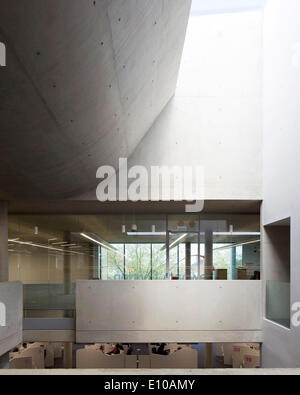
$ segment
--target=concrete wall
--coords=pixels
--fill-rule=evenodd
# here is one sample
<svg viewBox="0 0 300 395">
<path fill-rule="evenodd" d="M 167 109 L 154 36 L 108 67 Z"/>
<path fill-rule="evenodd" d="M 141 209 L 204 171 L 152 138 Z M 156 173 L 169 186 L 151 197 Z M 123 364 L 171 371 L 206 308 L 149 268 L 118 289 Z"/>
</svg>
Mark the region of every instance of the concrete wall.
<svg viewBox="0 0 300 395">
<path fill-rule="evenodd" d="M 262 133 L 261 110 L 262 86 L 261 82 L 262 64 L 262 11 L 253 12 L 202 16 L 190 18 L 176 94 L 172 101 L 167 106 L 130 158 L 129 165 L 143 165 L 147 167 L 156 165 L 203 166 L 205 174 L 204 198 L 209 199 L 261 199 L 262 148 Z"/>
<path fill-rule="evenodd" d="M 266 260 L 266 264 L 264 266 L 264 273 L 265 279 L 273 281 L 278 281 L 286 283 L 290 282 L 290 268 L 291 264 L 290 241 L 290 227 L 286 226 L 265 226 L 263 234 L 263 248 L 264 256 Z"/>
<path fill-rule="evenodd" d="M 266 225 L 291 217 L 291 304 L 300 301 L 300 252 L 299 248 L 300 228 L 300 187 L 299 176 L 300 158 L 299 154 L 300 138 L 299 132 L 300 128 L 299 106 L 300 98 L 300 63 L 299 59 L 300 37 L 300 4 L 298 0 L 273 0 L 268 2 L 265 12 L 265 32 L 264 53 L 265 57 L 264 72 L 264 170 L 263 174 L 264 182 L 263 190 L 264 200 L 262 211 L 262 224 Z M 291 368 L 300 366 L 300 355 L 299 351 L 300 337 L 300 328 L 285 329 L 265 320 L 264 325 L 263 367 L 278 367 Z M 264 280 L 272 276 L 276 279 L 278 267 L 269 252 L 267 235 L 263 234 L 263 256 Z"/>
<path fill-rule="evenodd" d="M 12 283 L 0 283 L 0 303 L 4 304 L 6 308 L 6 319 L 5 326 L 0 326 L 0 356 L 6 353 L 16 346 L 22 342 L 22 334 L 23 312 L 23 295 L 22 284 L 18 282 L 14 282 Z"/>
<path fill-rule="evenodd" d="M 124 281 L 120 282 L 112 281 L 78 281 L 76 289 L 76 330 L 77 342 L 82 343 L 107 342 L 113 341 L 128 342 L 201 342 L 208 333 L 212 341 L 214 335 L 214 342 L 238 342 L 244 334 L 244 341 L 261 342 L 260 332 L 262 321 L 262 306 L 261 281 L 153 281 L 149 282 L 141 281 Z"/>
<path fill-rule="evenodd" d="M 99 1 L 87 0 L 30 0 L 30 7 L 15 0 L 0 0 L 1 23 L 0 39 L 7 47 L 7 67 L 1 68 L 1 124 L 4 131 L 1 135 L 0 176 L 0 195 L 12 199 L 55 199 L 74 198 L 92 189 L 94 200 L 97 183 L 96 172 L 100 165 L 117 165 L 119 157 L 131 155 L 156 118 L 174 94 L 190 8 L 191 0 L 103 0 Z"/>
</svg>

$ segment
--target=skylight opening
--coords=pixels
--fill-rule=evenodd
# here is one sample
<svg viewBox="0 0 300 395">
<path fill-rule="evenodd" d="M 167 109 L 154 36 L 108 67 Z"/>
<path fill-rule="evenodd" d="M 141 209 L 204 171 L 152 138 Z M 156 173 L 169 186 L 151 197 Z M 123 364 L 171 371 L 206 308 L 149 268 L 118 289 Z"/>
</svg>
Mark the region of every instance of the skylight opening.
<svg viewBox="0 0 300 395">
<path fill-rule="evenodd" d="M 191 10 L 191 16 L 195 16 L 211 14 L 219 14 L 226 13 L 243 12 L 257 10 L 264 8 L 267 0 L 193 0 Z"/>
</svg>

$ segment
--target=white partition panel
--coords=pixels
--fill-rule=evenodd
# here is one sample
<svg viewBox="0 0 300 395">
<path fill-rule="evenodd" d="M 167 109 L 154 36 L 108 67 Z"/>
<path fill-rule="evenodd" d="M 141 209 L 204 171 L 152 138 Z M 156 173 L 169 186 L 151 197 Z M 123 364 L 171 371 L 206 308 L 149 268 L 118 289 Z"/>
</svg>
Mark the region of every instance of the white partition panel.
<svg viewBox="0 0 300 395">
<path fill-rule="evenodd" d="M 22 284 L 19 282 L 5 283 L 0 283 L 0 351 L 0 356 L 4 354 L 9 351 L 17 345 L 22 342 L 22 332 L 23 310 L 23 295 Z"/>
<path fill-rule="evenodd" d="M 245 341 L 260 342 L 262 325 L 262 293 L 260 281 L 79 281 L 77 285 L 76 306 L 77 315 L 76 330 L 77 342 L 84 343 L 119 341 L 126 342 L 226 342 Z"/>
<path fill-rule="evenodd" d="M 125 369 L 125 354 L 108 356 L 104 354 L 100 351 L 89 349 L 79 349 L 76 353 L 76 368 L 79 369 Z"/>
<path fill-rule="evenodd" d="M 186 368 L 193 369 L 198 369 L 198 351 L 190 348 L 188 349 L 183 349 L 181 350 L 166 356 L 162 355 L 158 355 L 152 354 L 150 358 L 150 364 L 152 369 L 160 369 L 164 368 L 171 369 L 182 369 Z"/>
</svg>

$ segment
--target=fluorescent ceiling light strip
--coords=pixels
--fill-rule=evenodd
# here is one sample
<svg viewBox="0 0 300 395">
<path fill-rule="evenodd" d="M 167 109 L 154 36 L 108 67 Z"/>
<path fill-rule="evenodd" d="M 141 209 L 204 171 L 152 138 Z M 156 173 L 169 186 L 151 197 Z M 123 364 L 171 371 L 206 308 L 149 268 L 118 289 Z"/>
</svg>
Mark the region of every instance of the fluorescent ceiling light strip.
<svg viewBox="0 0 300 395">
<path fill-rule="evenodd" d="M 259 236 L 262 234 L 259 232 L 213 232 L 213 235 L 220 236 Z M 127 232 L 127 236 L 166 236 L 166 232 Z M 203 235 L 206 233 L 204 232 L 199 232 Z M 192 231 L 192 233 L 197 233 L 197 231 Z M 170 231 L 171 234 L 173 232 L 171 231 Z M 172 231 L 174 232 L 176 232 L 177 231 Z"/>
<path fill-rule="evenodd" d="M 112 247 L 109 246 L 91 237 L 84 233 L 80 233 L 81 236 L 101 246 L 109 250 L 114 252 L 118 252 L 117 250 Z"/>
<path fill-rule="evenodd" d="M 172 244 L 168 247 L 171 248 L 177 244 L 189 234 L 184 234 L 182 235 L 172 243 L 170 243 Z"/>
<path fill-rule="evenodd" d="M 241 246 L 254 244 L 259 243 L 260 243 L 260 240 L 253 240 L 255 241 L 250 241 L 246 242 L 233 244 L 226 246 L 214 248 L 214 252 L 216 250 L 220 250 L 229 249 Z"/>
<path fill-rule="evenodd" d="M 38 244 L 35 244 L 31 242 L 25 242 L 13 240 L 7 240 L 10 242 L 17 244 L 23 245 L 27 245 L 33 247 L 41 248 L 50 250 L 54 251 L 63 252 L 68 252 L 79 255 L 84 255 L 83 253 L 75 252 L 74 252 L 71 250 L 66 250 L 52 247 Z"/>
<path fill-rule="evenodd" d="M 130 236 L 166 236 L 166 232 L 127 232 L 127 235 Z"/>
<path fill-rule="evenodd" d="M 238 236 L 260 236 L 261 233 L 259 232 L 213 232 L 214 235 L 221 236 L 231 236 L 229 235 Z"/>
</svg>

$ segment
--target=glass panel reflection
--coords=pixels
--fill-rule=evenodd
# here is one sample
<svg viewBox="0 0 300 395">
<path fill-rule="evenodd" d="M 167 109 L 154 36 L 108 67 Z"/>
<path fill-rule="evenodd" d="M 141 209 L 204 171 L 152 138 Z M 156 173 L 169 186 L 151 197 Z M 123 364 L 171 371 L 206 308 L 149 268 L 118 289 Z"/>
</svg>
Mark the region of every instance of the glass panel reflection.
<svg viewBox="0 0 300 395">
<path fill-rule="evenodd" d="M 278 281 L 267 281 L 267 287 L 266 310 L 266 318 L 274 322 L 287 328 L 291 328 L 290 315 L 290 283 Z"/>
<path fill-rule="evenodd" d="M 158 280 L 177 279 L 181 280 L 216 279 L 258 279 L 260 270 L 260 220 L 258 215 L 200 214 L 192 215 L 188 214 L 156 215 L 27 215 L 9 216 L 9 269 L 10 281 L 20 280 L 24 285 L 25 316 L 63 317 L 72 315 L 75 308 L 75 284 L 77 280 Z M 211 267 L 204 271 L 209 258 Z"/>
</svg>

